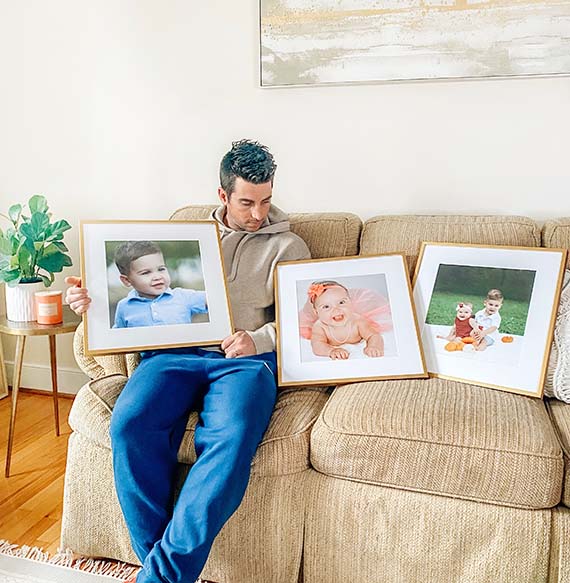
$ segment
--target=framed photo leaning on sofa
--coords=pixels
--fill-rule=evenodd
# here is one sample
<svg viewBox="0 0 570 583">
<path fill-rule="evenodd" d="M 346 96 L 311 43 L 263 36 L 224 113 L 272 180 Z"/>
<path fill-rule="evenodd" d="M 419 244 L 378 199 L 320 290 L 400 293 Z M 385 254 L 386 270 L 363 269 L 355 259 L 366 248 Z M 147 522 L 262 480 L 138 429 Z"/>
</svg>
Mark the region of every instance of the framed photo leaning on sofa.
<svg viewBox="0 0 570 583">
<path fill-rule="evenodd" d="M 431 375 L 537 397 L 542 395 L 567 252 L 563 249 L 555 249 L 431 243 L 423 243 L 414 277 L 414 297 L 428 369 Z"/>
<path fill-rule="evenodd" d="M 427 376 L 411 294 L 411 288 L 405 259 L 401 253 L 377 256 L 340 258 L 278 263 L 275 272 L 279 375 L 278 382 L 280 386 L 317 384 L 322 385 L 344 382 L 396 378 L 423 378 Z"/>
<path fill-rule="evenodd" d="M 214 221 L 93 221 L 81 222 L 81 266 L 82 280 L 92 299 L 91 307 L 84 316 L 86 353 L 94 355 L 196 345 L 217 345 L 234 330 L 226 287 L 218 227 Z"/>
</svg>

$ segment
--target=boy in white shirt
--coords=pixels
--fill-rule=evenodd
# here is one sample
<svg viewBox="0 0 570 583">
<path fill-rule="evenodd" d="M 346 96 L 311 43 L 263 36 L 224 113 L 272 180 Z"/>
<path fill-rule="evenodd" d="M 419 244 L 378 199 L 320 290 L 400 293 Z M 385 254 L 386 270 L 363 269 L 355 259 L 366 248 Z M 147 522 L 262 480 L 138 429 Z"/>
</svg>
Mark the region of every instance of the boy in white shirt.
<svg viewBox="0 0 570 583">
<path fill-rule="evenodd" d="M 501 291 L 497 289 L 490 289 L 484 302 L 484 308 L 476 313 L 474 318 L 470 322 L 473 328 L 472 336 L 475 340 L 474 345 L 475 350 L 482 351 L 491 346 L 498 340 L 498 332 L 501 322 L 501 317 L 499 313 L 503 302 L 503 295 Z"/>
</svg>

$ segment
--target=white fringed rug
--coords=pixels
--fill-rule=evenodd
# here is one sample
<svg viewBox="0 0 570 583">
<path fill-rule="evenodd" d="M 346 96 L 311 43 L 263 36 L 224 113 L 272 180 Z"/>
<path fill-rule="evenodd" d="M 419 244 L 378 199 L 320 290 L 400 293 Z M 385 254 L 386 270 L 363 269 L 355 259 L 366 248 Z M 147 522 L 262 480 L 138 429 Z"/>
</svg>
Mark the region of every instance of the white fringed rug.
<svg viewBox="0 0 570 583">
<path fill-rule="evenodd" d="M 19 547 L 0 540 L 0 583 L 118 583 L 126 580 L 134 573 L 138 571 L 138 567 L 121 563 L 116 563 L 79 557 L 75 557 L 69 552 L 59 553 L 51 558 L 40 549 L 25 546 Z"/>
</svg>

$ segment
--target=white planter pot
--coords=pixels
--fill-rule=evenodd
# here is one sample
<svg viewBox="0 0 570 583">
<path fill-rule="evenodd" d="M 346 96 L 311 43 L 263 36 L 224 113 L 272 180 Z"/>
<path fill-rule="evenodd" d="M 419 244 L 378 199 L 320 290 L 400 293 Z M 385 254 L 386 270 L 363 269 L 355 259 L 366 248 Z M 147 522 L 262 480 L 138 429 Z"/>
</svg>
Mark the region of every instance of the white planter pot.
<svg viewBox="0 0 570 583">
<path fill-rule="evenodd" d="M 37 319 L 35 310 L 34 295 L 36 291 L 41 291 L 45 290 L 45 286 L 43 282 L 35 283 L 21 283 L 14 287 L 10 287 L 6 285 L 5 291 L 6 299 L 6 315 L 8 320 L 19 322 L 34 321 Z"/>
</svg>

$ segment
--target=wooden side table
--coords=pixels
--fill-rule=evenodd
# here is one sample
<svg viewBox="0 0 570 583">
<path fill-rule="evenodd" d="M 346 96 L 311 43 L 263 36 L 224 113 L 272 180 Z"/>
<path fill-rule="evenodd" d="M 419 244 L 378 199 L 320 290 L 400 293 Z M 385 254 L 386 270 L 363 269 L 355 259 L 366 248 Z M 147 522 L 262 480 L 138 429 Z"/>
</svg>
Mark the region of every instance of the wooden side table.
<svg viewBox="0 0 570 583">
<path fill-rule="evenodd" d="M 42 325 L 35 322 L 14 322 L 9 320 L 4 316 L 0 317 L 0 334 L 16 336 L 17 340 L 12 387 L 12 399 L 5 472 L 5 476 L 9 477 L 10 466 L 14 434 L 18 395 L 20 384 L 25 344 L 27 336 L 48 336 L 49 342 L 51 375 L 56 436 L 60 435 L 59 424 L 58 393 L 57 376 L 56 345 L 56 335 L 74 332 L 81 321 L 81 317 L 74 314 L 68 306 L 63 307 L 63 323 L 51 325 Z M 0 345 L 0 398 L 4 389 L 7 395 L 7 383 L 4 362 Z"/>
</svg>

